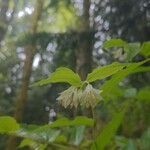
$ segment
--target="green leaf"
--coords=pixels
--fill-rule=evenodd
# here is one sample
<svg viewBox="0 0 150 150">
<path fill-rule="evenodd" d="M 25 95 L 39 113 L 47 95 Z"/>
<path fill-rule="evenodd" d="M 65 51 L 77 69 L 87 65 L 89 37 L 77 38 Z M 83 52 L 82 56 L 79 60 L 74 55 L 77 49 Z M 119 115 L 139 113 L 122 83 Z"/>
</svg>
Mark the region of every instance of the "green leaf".
<svg viewBox="0 0 150 150">
<path fill-rule="evenodd" d="M 118 72 L 118 71 L 123 69 L 126 65 L 127 64 L 121 64 L 116 62 L 114 63 L 113 63 L 109 65 L 104 66 L 93 70 L 92 73 L 88 74 L 88 76 L 86 80 L 89 82 L 91 82 L 105 78 L 110 76 Z"/>
<path fill-rule="evenodd" d="M 29 146 L 33 145 L 34 141 L 33 141 L 30 139 L 23 139 L 20 144 L 19 147 L 20 148 L 22 148 L 27 146 L 31 147 Z"/>
<path fill-rule="evenodd" d="M 150 66 L 140 66 L 142 67 L 138 67 L 136 70 L 132 71 L 132 73 L 136 73 L 145 72 L 150 72 Z"/>
<path fill-rule="evenodd" d="M 61 68 L 56 69 L 56 71 L 51 74 L 47 79 L 44 79 L 40 81 L 35 83 L 35 84 L 32 85 L 35 86 L 39 86 L 51 83 L 60 83 L 64 82 L 65 83 L 69 83 L 71 85 L 79 87 L 82 85 L 82 82 L 78 74 L 74 73 L 73 71 L 69 69 L 64 67 L 59 67 Z"/>
<path fill-rule="evenodd" d="M 129 139 L 129 140 L 126 146 L 125 147 L 126 150 L 137 150 L 137 149 L 133 140 Z"/>
<path fill-rule="evenodd" d="M 148 128 L 142 135 L 140 139 L 140 148 L 144 150 L 148 150 L 150 147 L 150 141 L 149 143 L 150 139 L 150 128 Z"/>
<path fill-rule="evenodd" d="M 45 144 L 41 144 L 34 141 L 30 139 L 26 139 L 26 138 L 22 140 L 18 148 L 23 148 L 27 146 L 31 148 L 32 149 L 41 150 L 45 150 L 45 149 L 47 145 Z"/>
<path fill-rule="evenodd" d="M 35 126 L 33 130 L 33 128 L 31 129 L 30 130 L 27 125 L 27 129 L 25 126 L 21 128 L 21 129 L 16 132 L 15 131 L 15 135 L 21 137 L 34 140 L 35 141 L 40 142 L 44 142 L 49 143 L 55 141 L 55 139 L 59 136 L 60 132 L 60 130 L 56 130 L 52 129 L 49 127 L 45 125 L 46 126 L 37 126 L 37 127 Z"/>
<path fill-rule="evenodd" d="M 94 124 L 94 120 L 93 119 L 82 116 L 80 116 L 76 117 L 74 120 L 70 120 L 67 118 L 61 118 L 57 120 L 49 125 L 46 125 L 52 128 L 57 128 L 67 126 L 79 126 L 83 125 L 88 126 L 93 126 Z"/>
<path fill-rule="evenodd" d="M 77 116 L 74 120 L 70 120 L 70 119 L 63 117 L 65 118 L 61 118 L 55 121 L 50 124 L 41 126 L 37 126 L 38 131 L 39 130 L 43 130 L 44 128 L 44 130 L 52 128 L 58 128 L 72 126 L 83 126 L 81 125 L 86 126 L 93 126 L 94 124 L 94 120 L 90 118 L 88 118 L 84 116 Z M 36 129 L 36 125 L 34 125 L 34 129 Z"/>
<path fill-rule="evenodd" d="M 67 143 L 67 137 L 64 135 L 59 135 L 55 140 L 56 143 Z"/>
<path fill-rule="evenodd" d="M 103 47 L 106 48 L 118 47 L 122 47 L 126 53 L 127 54 L 127 58 L 125 58 L 129 61 L 133 60 L 131 59 L 133 58 L 141 51 L 140 44 L 141 43 L 127 43 L 124 41 L 120 39 L 113 39 L 109 40 L 105 42 L 104 43 Z M 148 52 L 146 49 L 147 49 L 145 46 L 146 50 L 145 48 L 146 52 Z"/>
<path fill-rule="evenodd" d="M 19 125 L 14 118 L 7 116 L 2 116 L 4 117 L 0 117 L 0 133 L 4 134 L 2 133 L 4 133 L 8 134 L 14 132 L 19 129 Z"/>
<path fill-rule="evenodd" d="M 72 128 L 71 129 L 69 139 L 70 143 L 72 143 L 74 145 L 78 146 L 82 143 L 80 142 L 83 142 L 83 138 L 85 137 L 84 131 L 85 132 L 86 127 L 84 126 L 76 126 Z"/>
<path fill-rule="evenodd" d="M 66 118 L 62 118 L 57 120 L 54 122 L 50 124 L 41 126 L 31 125 L 26 125 L 16 132 L 15 133 L 16 136 L 22 137 L 30 139 L 41 142 L 48 142 L 46 143 L 52 142 L 56 140 L 60 133 L 60 130 L 56 129 L 58 130 L 51 129 L 54 128 L 58 128 L 72 126 L 82 126 L 80 125 L 89 126 L 93 126 L 94 124 L 94 123 L 93 119 L 88 118 L 83 116 L 79 116 L 74 119 L 75 120 L 70 120 Z"/>
<path fill-rule="evenodd" d="M 105 101 L 106 100 L 116 100 L 122 98 L 124 94 L 124 89 L 123 88 L 119 88 L 121 87 L 117 85 L 112 85 L 112 87 L 107 87 L 111 84 L 107 84 L 109 85 L 105 87 L 102 85 L 102 93 L 101 94 Z"/>
<path fill-rule="evenodd" d="M 146 42 L 144 42 L 141 49 L 140 53 L 145 57 L 149 57 L 150 55 L 150 41 Z"/>
<path fill-rule="evenodd" d="M 104 150 L 105 148 L 110 142 L 112 138 L 115 134 L 121 123 L 123 119 L 124 113 L 122 112 L 115 114 L 111 122 L 108 123 L 104 128 L 100 134 L 95 140 L 92 145 L 91 150 Z"/>
<path fill-rule="evenodd" d="M 127 56 L 127 58 L 125 58 L 129 61 L 131 61 L 133 57 L 134 58 L 140 51 L 140 43 L 128 43 L 130 44 L 126 44 L 124 47 L 124 51 L 126 52 Z"/>
<path fill-rule="evenodd" d="M 84 137 L 85 126 L 77 126 L 76 129 L 75 136 L 74 145 L 79 145 L 83 139 Z"/>
<path fill-rule="evenodd" d="M 121 39 L 111 39 L 109 40 L 104 42 L 103 47 L 103 48 L 107 48 L 118 47 L 125 47 L 123 46 L 127 43 Z"/>
<path fill-rule="evenodd" d="M 57 120 L 54 122 L 50 124 L 41 126 L 35 125 L 23 125 L 21 128 L 12 117 L 7 117 L 7 116 L 5 117 L 0 117 L 0 133 L 4 133 L 8 134 L 11 133 L 15 135 L 16 136 L 25 138 L 34 140 L 35 141 L 40 142 L 44 142 L 49 143 L 55 141 L 56 139 L 59 135 L 60 134 L 60 130 L 52 129 L 53 128 L 58 128 L 72 126 L 93 126 L 94 124 L 94 120 L 83 116 L 79 116 L 74 119 L 75 120 L 70 120 L 66 118 L 62 118 Z"/>
<path fill-rule="evenodd" d="M 138 100 L 150 102 L 150 87 L 145 87 L 141 89 L 140 90 L 137 95 L 137 98 Z"/>
<path fill-rule="evenodd" d="M 107 100 L 111 99 L 112 95 L 111 97 L 112 90 L 113 92 L 115 87 L 116 88 L 117 87 L 119 82 L 125 78 L 127 76 L 131 74 L 136 72 L 137 74 L 137 71 L 135 71 L 139 68 L 138 67 L 140 68 L 140 66 L 149 61 L 150 61 L 150 59 L 146 59 L 146 60 L 136 63 L 128 63 L 126 68 L 122 70 L 117 73 L 109 80 L 104 83 L 101 88 L 102 92 L 101 95 L 105 98 L 103 99 Z M 140 70 L 139 70 L 140 72 L 142 71 Z"/>
</svg>

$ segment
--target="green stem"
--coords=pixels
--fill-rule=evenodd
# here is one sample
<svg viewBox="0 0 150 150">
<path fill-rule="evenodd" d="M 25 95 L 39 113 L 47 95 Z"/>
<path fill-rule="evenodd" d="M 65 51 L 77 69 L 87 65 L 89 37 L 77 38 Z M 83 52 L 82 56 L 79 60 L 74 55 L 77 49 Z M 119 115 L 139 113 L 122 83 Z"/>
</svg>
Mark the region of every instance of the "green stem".
<svg viewBox="0 0 150 150">
<path fill-rule="evenodd" d="M 94 125 L 92 129 L 92 138 L 95 138 L 95 129 L 96 125 L 95 127 L 96 123 L 94 122 Z M 92 117 L 94 121 L 95 121 L 95 117 L 94 108 L 91 107 Z"/>
</svg>

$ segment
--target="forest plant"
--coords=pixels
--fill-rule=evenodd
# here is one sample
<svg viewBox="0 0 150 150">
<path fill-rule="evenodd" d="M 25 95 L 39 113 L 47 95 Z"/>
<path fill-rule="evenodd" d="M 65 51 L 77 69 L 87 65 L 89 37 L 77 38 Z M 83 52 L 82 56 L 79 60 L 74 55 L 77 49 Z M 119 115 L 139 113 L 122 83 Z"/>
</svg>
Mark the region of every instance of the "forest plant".
<svg viewBox="0 0 150 150">
<path fill-rule="evenodd" d="M 43 150 L 48 148 L 51 149 L 67 149 L 71 149 L 75 150 L 80 149 L 103 150 L 110 142 L 112 138 L 115 134 L 123 119 L 126 107 L 130 104 L 124 104 L 122 111 L 117 111 L 114 115 L 112 119 L 103 129 L 98 136 L 94 136 L 93 139 L 86 139 L 83 135 L 85 127 L 94 127 L 95 122 L 94 118 L 88 118 L 84 116 L 76 116 L 72 121 L 66 118 L 62 118 L 58 119 L 50 124 L 42 125 L 44 126 L 30 125 L 25 125 L 17 123 L 12 117 L 4 116 L 0 118 L 0 134 L 9 134 L 17 136 L 24 138 L 19 147 L 20 148 L 27 146 L 31 147 L 33 149 Z M 115 89 L 120 81 L 128 75 L 138 72 L 149 71 L 150 69 L 149 67 L 142 67 L 140 66 L 149 61 L 150 59 L 145 60 L 140 62 L 134 63 L 121 63 L 115 62 L 111 64 L 95 69 L 90 73 L 87 76 L 86 80 L 84 81 L 81 80 L 78 74 L 69 69 L 64 67 L 60 67 L 47 78 L 40 81 L 32 85 L 35 86 L 39 86 L 52 83 L 69 83 L 70 87 L 66 90 L 60 93 L 59 97 L 57 99 L 60 104 L 64 107 L 77 108 L 77 107 L 90 108 L 94 109 L 101 100 L 108 100 L 112 96 Z M 147 51 L 149 43 L 145 43 L 141 47 L 138 43 L 139 48 L 136 50 L 137 45 L 125 42 L 120 39 L 112 39 L 112 40 L 105 42 L 104 45 L 105 48 L 118 47 L 123 47 L 127 54 L 127 60 L 130 61 L 139 53 L 140 53 L 147 57 L 145 51 Z M 104 82 L 100 89 L 93 88 L 93 82 L 109 77 L 112 76 L 112 78 Z M 73 141 L 70 141 L 69 137 L 64 132 L 61 127 L 69 127 L 69 132 L 71 133 L 75 131 L 73 135 Z M 111 96 L 109 98 L 108 92 Z"/>
</svg>

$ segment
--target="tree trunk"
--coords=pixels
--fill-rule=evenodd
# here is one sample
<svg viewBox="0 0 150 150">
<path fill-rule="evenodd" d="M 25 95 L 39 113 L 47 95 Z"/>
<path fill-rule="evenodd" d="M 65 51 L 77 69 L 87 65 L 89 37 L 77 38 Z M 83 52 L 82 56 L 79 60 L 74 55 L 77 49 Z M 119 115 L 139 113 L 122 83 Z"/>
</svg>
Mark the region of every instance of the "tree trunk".
<svg viewBox="0 0 150 150">
<path fill-rule="evenodd" d="M 26 58 L 24 62 L 23 71 L 22 81 L 21 83 L 20 90 L 17 97 L 16 104 L 16 108 L 14 114 L 14 118 L 19 122 L 21 122 L 23 117 L 24 107 L 25 109 L 25 104 L 27 103 L 28 89 L 29 84 L 30 80 L 30 78 L 32 70 L 32 66 L 35 53 L 36 47 L 36 45 L 34 44 L 30 44 L 26 46 L 25 49 L 24 48 Z M 32 18 L 32 22 L 31 27 L 29 33 L 30 33 L 34 36 L 37 32 L 38 24 L 38 22 L 40 18 L 42 11 L 43 4 L 44 0 L 37 0 L 36 4 L 37 4 L 34 12 Z M 9 138 L 7 146 L 7 150 L 15 150 L 17 145 L 17 138 L 13 136 Z"/>
<path fill-rule="evenodd" d="M 81 27 L 78 49 L 76 49 L 76 72 L 78 73 L 82 80 L 85 80 L 87 76 L 88 73 L 91 72 L 92 68 L 92 50 L 92 45 L 93 33 L 90 31 L 92 31 L 90 27 L 90 13 L 89 15 L 90 7 L 90 0 L 84 0 L 83 5 L 83 11 L 82 22 L 83 20 Z M 89 117 L 92 117 L 92 111 L 91 109 L 87 109 L 82 113 Z"/>
<path fill-rule="evenodd" d="M 81 26 L 82 26 L 79 33 L 79 42 L 78 49 L 76 49 L 76 70 L 77 72 L 80 76 L 82 80 L 85 80 L 87 75 L 91 70 L 92 66 L 92 42 L 90 28 L 90 16 L 89 12 L 90 8 L 90 0 L 84 0 L 83 5 L 83 12 L 82 21 L 83 21 Z"/>
<path fill-rule="evenodd" d="M 0 13 L 0 43 L 4 38 L 5 33 L 6 35 L 7 27 L 7 18 L 6 14 L 8 10 L 9 4 L 9 0 L 2 0 L 1 4 Z"/>
</svg>

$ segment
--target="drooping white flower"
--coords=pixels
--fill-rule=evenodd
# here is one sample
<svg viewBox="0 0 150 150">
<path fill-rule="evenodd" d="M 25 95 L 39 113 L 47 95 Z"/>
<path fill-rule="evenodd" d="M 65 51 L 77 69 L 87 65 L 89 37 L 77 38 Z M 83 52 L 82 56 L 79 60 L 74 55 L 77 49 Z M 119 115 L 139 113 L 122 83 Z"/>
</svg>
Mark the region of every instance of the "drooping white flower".
<svg viewBox="0 0 150 150">
<path fill-rule="evenodd" d="M 60 94 L 60 95 L 57 99 L 62 106 L 66 108 L 70 106 L 72 108 L 73 107 L 77 108 L 78 107 L 81 96 L 80 97 L 81 90 L 73 86 L 71 86 L 71 87 L 61 93 Z"/>
<path fill-rule="evenodd" d="M 66 90 L 60 93 L 60 95 L 57 99 L 62 106 L 66 108 L 68 107 L 72 108 L 73 107 L 77 108 L 80 105 L 87 108 L 90 107 L 94 108 L 97 104 L 98 102 L 101 98 L 100 93 L 101 91 L 97 89 L 93 88 L 91 84 L 88 84 L 85 88 L 84 90 L 80 89 L 76 87 L 72 86 Z"/>
<path fill-rule="evenodd" d="M 80 103 L 82 104 L 80 105 L 87 108 L 91 107 L 94 108 L 97 104 L 98 102 L 101 98 L 100 93 L 102 92 L 100 90 L 93 88 L 94 87 L 90 84 L 88 84 L 83 92 L 82 97 Z"/>
</svg>

